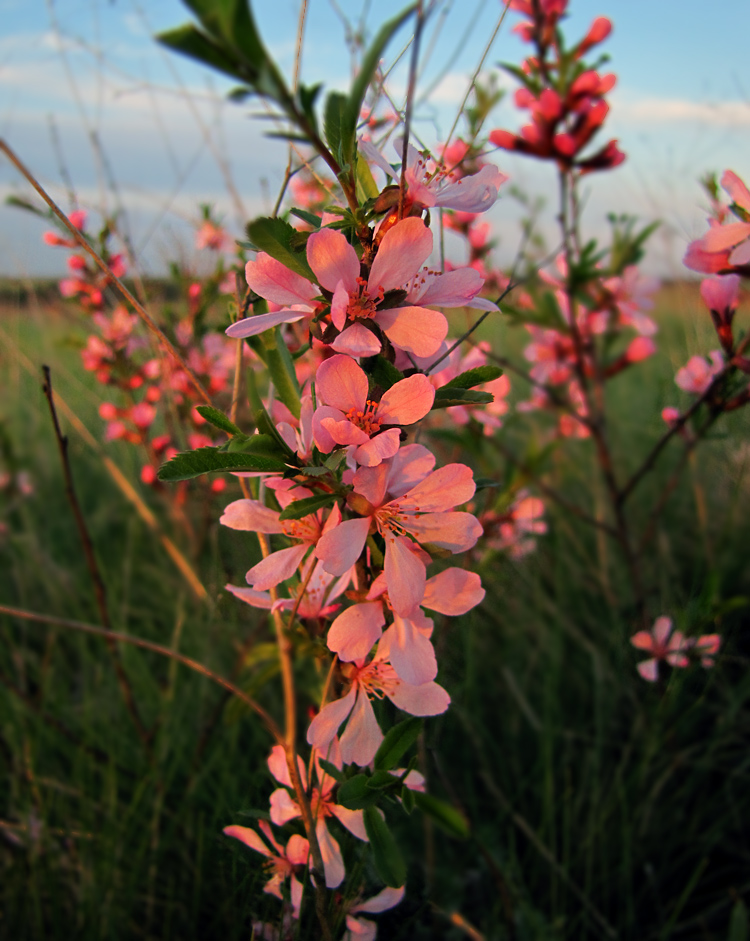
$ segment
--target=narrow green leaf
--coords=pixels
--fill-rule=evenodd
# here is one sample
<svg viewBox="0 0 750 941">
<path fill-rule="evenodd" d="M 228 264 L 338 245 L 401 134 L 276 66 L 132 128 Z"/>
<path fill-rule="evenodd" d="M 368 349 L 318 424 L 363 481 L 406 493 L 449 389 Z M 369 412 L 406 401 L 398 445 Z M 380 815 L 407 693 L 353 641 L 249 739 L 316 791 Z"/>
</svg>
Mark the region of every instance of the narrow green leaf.
<svg viewBox="0 0 750 941">
<path fill-rule="evenodd" d="M 207 421 L 214 426 L 233 435 L 242 433 L 241 429 L 235 424 L 221 411 L 211 406 L 200 405 L 195 408 L 201 416 Z"/>
<path fill-rule="evenodd" d="M 324 114 L 324 130 L 326 141 L 333 155 L 341 162 L 346 162 L 343 144 L 342 131 L 343 114 L 346 103 L 346 96 L 339 92 L 331 91 L 326 98 Z"/>
<path fill-rule="evenodd" d="M 404 754 L 413 744 L 416 740 L 422 727 L 422 718 L 412 717 L 399 723 L 388 731 L 374 758 L 374 766 L 376 770 L 389 770 L 395 767 Z"/>
<path fill-rule="evenodd" d="M 385 821 L 376 807 L 367 805 L 364 809 L 364 819 L 365 829 L 370 842 L 375 866 L 379 876 L 387 886 L 397 888 L 403 886 L 406 880 L 406 867 L 397 845 Z"/>
<path fill-rule="evenodd" d="M 373 807 L 380 797 L 377 791 L 370 790 L 367 786 L 367 774 L 357 774 L 340 785 L 337 792 L 337 802 L 348 809 L 353 810 L 359 810 Z"/>
<path fill-rule="evenodd" d="M 482 404 L 489 404 L 494 400 L 494 396 L 490 393 L 464 389 L 451 389 L 443 391 L 444 387 L 437 390 L 432 407 L 434 409 L 449 407 L 457 405 Z"/>
<path fill-rule="evenodd" d="M 329 761 L 319 758 L 318 762 L 322 770 L 336 781 L 339 782 L 344 782 L 346 779 L 344 773 Z"/>
<path fill-rule="evenodd" d="M 295 207 L 290 210 L 291 214 L 301 219 L 316 228 L 320 228 L 322 221 L 322 217 L 302 209 L 297 208 Z"/>
<path fill-rule="evenodd" d="M 459 838 L 466 839 L 469 835 L 469 826 L 465 816 L 449 804 L 436 798 L 429 794 L 414 791 L 414 800 L 417 806 L 425 813 L 431 817 L 446 831 Z"/>
<path fill-rule="evenodd" d="M 481 384 L 492 381 L 502 376 L 503 370 L 497 366 L 489 365 L 483 365 L 466 371 L 457 376 L 441 387 L 441 390 L 450 389 L 468 389 Z"/>
<path fill-rule="evenodd" d="M 370 199 L 376 199 L 380 193 L 377 184 L 376 184 L 369 166 L 364 159 L 356 158 L 356 176 L 357 194 L 360 202 L 363 203 Z"/>
<path fill-rule="evenodd" d="M 356 130 L 365 96 L 377 69 L 386 46 L 396 31 L 402 24 L 417 9 L 417 4 L 412 4 L 398 15 L 384 24 L 362 58 L 359 70 L 351 88 L 349 95 L 345 98 L 341 116 L 340 137 L 345 160 L 350 163 L 353 159 Z"/>
<path fill-rule="evenodd" d="M 404 809 L 407 814 L 411 814 L 415 806 L 414 793 L 407 785 L 403 785 L 401 791 L 401 798 Z"/>
<path fill-rule="evenodd" d="M 289 223 L 279 218 L 261 217 L 254 220 L 247 225 L 247 233 L 255 248 L 265 252 L 291 270 L 314 283 L 316 279 L 307 261 L 304 248 L 296 248 L 293 244 L 293 240 L 300 235 Z"/>
<path fill-rule="evenodd" d="M 324 507 L 333 505 L 336 501 L 336 495 L 331 493 L 327 493 L 292 501 L 281 513 L 279 517 L 280 521 L 300 519 L 311 514 Z"/>
<path fill-rule="evenodd" d="M 159 480 L 172 482 L 190 479 L 208 473 L 218 472 L 247 471 L 278 472 L 285 470 L 286 466 L 284 462 L 268 455 L 235 453 L 226 452 L 214 447 L 206 447 L 195 450 L 181 453 L 160 467 L 158 474 Z"/>
<path fill-rule="evenodd" d="M 229 56 L 224 49 L 191 24 L 186 25 L 162 32 L 156 35 L 157 41 L 171 49 L 225 74 L 240 80 L 244 78 L 236 60 Z"/>
<path fill-rule="evenodd" d="M 299 386 L 293 361 L 277 327 L 273 332 L 268 331 L 261 336 L 265 346 L 265 360 L 268 370 L 270 379 L 273 384 L 279 399 L 283 402 L 296 418 L 300 417 L 301 402 Z"/>
<path fill-rule="evenodd" d="M 399 779 L 387 771 L 377 770 L 369 777 L 367 784 L 368 789 L 373 790 L 383 790 L 399 784 Z"/>
</svg>

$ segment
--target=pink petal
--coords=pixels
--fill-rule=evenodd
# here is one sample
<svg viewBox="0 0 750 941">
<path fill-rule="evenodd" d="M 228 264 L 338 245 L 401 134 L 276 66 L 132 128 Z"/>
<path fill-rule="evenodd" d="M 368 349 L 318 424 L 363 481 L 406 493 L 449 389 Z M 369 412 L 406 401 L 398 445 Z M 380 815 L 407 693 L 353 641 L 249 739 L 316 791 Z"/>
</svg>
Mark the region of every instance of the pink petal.
<svg viewBox="0 0 750 941">
<path fill-rule="evenodd" d="M 323 228 L 310 235 L 307 244 L 307 257 L 310 265 L 322 287 L 332 292 L 336 290 L 340 281 L 345 289 L 349 293 L 357 290 L 357 278 L 360 272 L 360 263 L 354 248 L 350 245 L 342 233 L 328 228 Z"/>
<path fill-rule="evenodd" d="M 313 439 L 316 446 L 320 451 L 326 454 L 330 453 L 334 448 L 336 443 L 323 424 L 323 419 L 331 418 L 339 422 L 343 417 L 342 412 L 338 409 L 331 408 L 328 406 L 319 406 L 315 411 L 313 417 Z"/>
<path fill-rule="evenodd" d="M 308 840 L 297 834 L 293 834 L 290 838 L 286 847 L 285 856 L 292 864 L 297 865 L 305 864 L 308 862 L 310 850 Z"/>
<path fill-rule="evenodd" d="M 647 631 L 639 631 L 630 638 L 630 643 L 636 648 L 648 651 L 653 651 L 655 646 L 654 639 L 651 633 Z"/>
<path fill-rule="evenodd" d="M 424 563 L 410 550 L 410 541 L 407 537 L 388 534 L 386 538 L 384 570 L 388 587 L 389 598 L 396 613 L 406 616 L 421 603 L 425 591 L 426 573 Z"/>
<path fill-rule="evenodd" d="M 370 842 L 365 829 L 362 810 L 350 810 L 338 804 L 333 804 L 330 808 L 332 813 L 342 824 L 346 829 L 359 839 L 365 842 Z"/>
<path fill-rule="evenodd" d="M 750 230 L 748 234 L 748 239 L 739 245 L 730 253 L 729 260 L 730 264 L 737 266 L 742 266 L 750 264 Z"/>
<path fill-rule="evenodd" d="M 706 232 L 701 240 L 701 247 L 707 252 L 718 252 L 732 247 L 750 237 L 750 223 L 736 222 L 713 227 Z"/>
<path fill-rule="evenodd" d="M 284 307 L 299 304 L 312 306 L 312 300 L 319 293 L 316 287 L 307 280 L 264 252 L 260 252 L 254 261 L 248 261 L 245 270 L 246 279 L 250 288 L 261 297 Z"/>
<path fill-rule="evenodd" d="M 652 634 L 658 645 L 663 646 L 666 642 L 672 630 L 672 621 L 669 617 L 661 616 L 655 620 L 652 630 Z"/>
<path fill-rule="evenodd" d="M 325 404 L 340 409 L 344 414 L 351 409 L 364 409 L 368 393 L 368 380 L 365 372 L 348 356 L 336 355 L 322 362 L 316 373 L 315 378 L 317 394 Z"/>
<path fill-rule="evenodd" d="M 292 799 L 286 788 L 278 788 L 270 795 L 270 816 L 273 823 L 278 826 L 282 826 L 291 820 L 301 816 L 300 808 Z"/>
<path fill-rule="evenodd" d="M 342 724 L 350 713 L 354 705 L 356 693 L 356 689 L 353 685 L 346 696 L 325 705 L 311 722 L 307 734 L 307 742 L 316 748 L 324 754 Z"/>
<path fill-rule="evenodd" d="M 235 825 L 223 828 L 223 833 L 228 836 L 239 840 L 252 849 L 267 857 L 272 857 L 273 853 L 269 849 L 256 831 L 251 828 Z"/>
<path fill-rule="evenodd" d="M 403 286 L 413 278 L 432 252 L 433 237 L 431 232 L 420 219 L 412 217 L 403 220 L 387 231 L 381 243 L 371 269 L 368 281 L 368 292 L 374 295 L 380 287 L 386 292 Z"/>
<path fill-rule="evenodd" d="M 648 659 L 637 664 L 637 669 L 642 678 L 651 682 L 655 682 L 658 677 L 658 661 L 655 659 Z"/>
<path fill-rule="evenodd" d="M 423 307 L 403 307 L 378 311 L 375 320 L 395 346 L 419 357 L 431 356 L 436 353 L 448 332 L 448 323 L 443 314 Z"/>
<path fill-rule="evenodd" d="M 468 571 L 455 567 L 450 567 L 427 580 L 422 606 L 449 616 L 457 616 L 465 613 L 480 603 L 485 595 L 485 591 L 482 587 L 480 577 L 477 573 Z"/>
<path fill-rule="evenodd" d="M 388 483 L 388 492 L 394 500 L 405 494 L 426 478 L 435 466 L 436 458 L 424 445 L 413 444 L 402 447 L 392 461 L 390 477 Z"/>
<path fill-rule="evenodd" d="M 496 202 L 499 186 L 509 178 L 496 167 L 488 164 L 483 167 L 476 173 L 468 176 L 454 183 L 445 185 L 435 199 L 435 205 L 461 211 L 475 213 L 486 211 Z"/>
<path fill-rule="evenodd" d="M 406 683 L 417 686 L 433 680 L 437 674 L 437 663 L 433 646 L 429 639 L 418 630 L 410 619 L 400 617 L 397 613 L 394 617 L 394 624 L 387 630 L 390 635 L 389 658 L 391 664 L 400 678 Z"/>
<path fill-rule="evenodd" d="M 428 513 L 416 518 L 407 518 L 403 525 L 420 542 L 434 545 L 454 553 L 462 552 L 474 546 L 483 532 L 481 525 L 473 515 L 465 512 L 451 512 L 447 513 Z"/>
<path fill-rule="evenodd" d="M 325 817 L 320 817 L 316 825 L 316 832 L 324 864 L 326 887 L 335 888 L 339 886 L 345 877 L 345 869 L 340 849 L 336 840 L 330 835 L 325 822 Z"/>
<path fill-rule="evenodd" d="M 382 603 L 377 601 L 358 604 L 346 609 L 331 625 L 327 638 L 327 644 L 330 650 L 338 654 L 340 659 L 347 662 L 365 658 L 380 637 L 385 620 Z"/>
<path fill-rule="evenodd" d="M 342 758 L 345 765 L 355 763 L 363 767 L 370 764 L 382 741 L 383 737 L 374 714 L 372 706 L 366 693 L 360 689 L 346 728 L 340 740 Z"/>
<path fill-rule="evenodd" d="M 399 708 L 412 715 L 419 716 L 437 715 L 445 712 L 450 704 L 450 697 L 446 691 L 434 681 L 417 686 L 413 686 L 402 682 L 386 693 L 393 703 Z"/>
<path fill-rule="evenodd" d="M 273 604 L 270 594 L 267 592 L 260 592 L 250 588 L 245 588 L 228 584 L 224 587 L 237 597 L 254 607 L 262 609 L 270 610 Z"/>
<path fill-rule="evenodd" d="M 727 170 L 723 175 L 721 181 L 721 185 L 730 196 L 733 202 L 749 213 L 750 211 L 750 192 L 742 180 L 732 170 Z"/>
<path fill-rule="evenodd" d="M 400 443 L 400 431 L 394 428 L 382 432 L 366 442 L 356 449 L 354 457 L 357 464 L 367 467 L 377 466 L 397 453 Z"/>
<path fill-rule="evenodd" d="M 309 315 L 309 311 L 303 311 L 288 309 L 284 309 L 279 311 L 262 314 L 243 319 L 231 325 L 226 329 L 225 334 L 233 338 L 243 338 L 257 335 L 283 323 L 295 323 Z"/>
<path fill-rule="evenodd" d="M 390 909 L 400 903 L 404 896 L 405 891 L 405 887 L 395 888 L 387 887 L 375 896 L 360 903 L 356 904 L 348 910 L 352 912 L 379 913 Z"/>
<path fill-rule="evenodd" d="M 484 284 L 484 280 L 476 269 L 469 267 L 453 270 L 437 276 L 428 284 L 426 290 L 419 297 L 419 304 L 424 306 L 457 307 L 470 306 L 470 302 L 479 292 Z"/>
<path fill-rule="evenodd" d="M 355 357 L 367 357 L 375 355 L 381 351 L 382 344 L 375 334 L 360 323 L 355 323 L 336 337 L 331 346 L 336 352 Z"/>
<path fill-rule="evenodd" d="M 339 330 L 343 330 L 346 321 L 349 303 L 349 293 L 344 287 L 343 282 L 339 282 L 333 294 L 331 305 L 331 319 L 335 327 Z"/>
<path fill-rule="evenodd" d="M 303 894 L 303 886 L 295 874 L 292 874 L 290 881 L 290 895 L 292 906 L 292 917 L 298 919 L 300 915 L 300 911 Z M 294 865 L 305 865 L 309 853 L 309 849 L 305 855 L 305 859 Z M 296 839 L 303 840 L 298 835 L 294 835 L 291 839 Z M 308 843 L 305 839 L 304 843 Z"/>
<path fill-rule="evenodd" d="M 281 784 L 287 787 L 292 787 L 291 780 L 289 774 L 284 747 L 280 745 L 276 745 L 272 747 L 267 763 L 270 772 L 275 779 Z M 299 754 L 297 760 L 299 772 L 303 787 L 307 788 L 307 779 L 305 766 Z"/>
<path fill-rule="evenodd" d="M 366 432 L 348 420 L 339 421 L 329 418 L 321 420 L 321 426 L 325 429 L 336 444 L 344 446 L 356 445 L 357 446 L 362 445 L 370 441 L 370 439 Z"/>
<path fill-rule="evenodd" d="M 422 512 L 440 512 L 465 503 L 473 497 L 476 489 L 472 469 L 466 465 L 455 463 L 446 465 L 433 472 L 400 499 L 399 504 L 404 509 L 410 508 Z"/>
<path fill-rule="evenodd" d="M 732 310 L 738 305 L 740 278 L 736 275 L 728 275 L 721 277 L 705 278 L 701 283 L 700 290 L 701 296 L 704 302 L 709 309 L 722 313 L 726 310 Z"/>
<path fill-rule="evenodd" d="M 333 575 L 342 575 L 355 564 L 363 549 L 366 541 L 370 525 L 369 516 L 358 519 L 344 521 L 321 537 L 316 546 L 316 556 L 322 561 L 325 571 Z"/>
<path fill-rule="evenodd" d="M 293 576 L 296 572 L 309 547 L 305 542 L 301 544 L 277 551 L 271 554 L 249 570 L 246 575 L 246 579 L 251 586 L 259 591 L 266 590 Z"/>
<path fill-rule="evenodd" d="M 352 481 L 356 493 L 361 494 L 373 507 L 378 507 L 384 502 L 391 468 L 382 464 L 371 467 L 361 467 L 355 472 Z"/>
<path fill-rule="evenodd" d="M 279 513 L 254 500 L 246 499 L 239 499 L 227 505 L 220 519 L 220 523 L 232 529 L 270 534 L 283 532 L 283 527 L 279 520 Z"/>
<path fill-rule="evenodd" d="M 376 412 L 376 417 L 384 424 L 409 425 L 422 419 L 430 410 L 434 401 L 435 389 L 426 376 L 421 374 L 416 374 L 395 383 L 382 397 Z"/>
</svg>

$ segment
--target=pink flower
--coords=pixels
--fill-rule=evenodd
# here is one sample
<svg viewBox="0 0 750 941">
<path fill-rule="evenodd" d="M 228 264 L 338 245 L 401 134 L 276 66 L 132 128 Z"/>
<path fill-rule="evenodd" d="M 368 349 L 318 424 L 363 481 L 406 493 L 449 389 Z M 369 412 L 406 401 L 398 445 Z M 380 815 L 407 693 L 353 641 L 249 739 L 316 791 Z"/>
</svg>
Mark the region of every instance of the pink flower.
<svg viewBox="0 0 750 941">
<path fill-rule="evenodd" d="M 371 468 L 361 467 L 353 476 L 354 492 L 347 501 L 360 514 L 359 518 L 347 520 L 326 532 L 317 545 L 316 553 L 331 574 L 341 574 L 355 564 L 362 552 L 372 525 L 385 541 L 384 571 L 390 599 L 395 612 L 407 617 L 424 597 L 426 572 L 423 554 L 407 535 L 453 553 L 465 551 L 474 545 L 481 534 L 481 527 L 475 517 L 465 512 L 448 512 L 455 506 L 467 502 L 474 495 L 475 487 L 470 467 L 459 464 L 450 464 L 433 471 L 435 457 L 421 445 L 410 445 L 401 449 L 395 457 Z"/>
<path fill-rule="evenodd" d="M 344 764 L 355 763 L 364 767 L 372 761 L 383 738 L 370 701 L 371 697 L 381 698 L 385 695 L 399 708 L 412 715 L 420 716 L 437 715 L 447 710 L 451 700 L 446 691 L 435 682 L 414 685 L 406 683 L 399 677 L 379 649 L 374 658 L 368 663 L 363 659 L 344 667 L 344 672 L 352 684 L 345 696 L 324 706 L 308 728 L 307 741 L 324 754 L 344 721 L 349 720 L 340 741 L 341 756 Z"/>
<path fill-rule="evenodd" d="M 219 225 L 209 220 L 205 220 L 196 232 L 196 248 L 200 250 L 203 249 L 210 249 L 216 251 L 221 251 L 228 247 L 231 241 L 225 230 Z"/>
<path fill-rule="evenodd" d="M 689 642 L 690 644 L 690 649 L 700 656 L 701 660 L 701 665 L 706 668 L 712 668 L 715 664 L 715 656 L 719 651 L 721 644 L 721 638 L 719 634 L 713 633 L 714 634 L 703 635 Z"/>
<path fill-rule="evenodd" d="M 267 858 L 271 876 L 263 891 L 283 900 L 282 886 L 286 880 L 290 879 L 290 892 L 294 918 L 299 918 L 300 908 L 303 892 L 303 886 L 297 875 L 309 863 L 309 842 L 298 834 L 292 835 L 284 849 L 275 839 L 270 826 L 265 820 L 260 820 L 259 827 L 272 849 L 263 841 L 256 831 L 250 828 L 236 825 L 225 827 L 223 831 L 225 835 L 238 839 L 249 847 Z"/>
<path fill-rule="evenodd" d="M 396 888 L 388 887 L 369 899 L 346 903 L 346 923 L 347 929 L 341 941 L 374 941 L 377 936 L 377 925 L 369 919 L 353 917 L 360 913 L 376 914 L 393 908 L 404 898 L 404 887 Z"/>
<path fill-rule="evenodd" d="M 328 830 L 326 820 L 332 816 L 337 818 L 341 824 L 360 840 L 369 842 L 364 825 L 362 810 L 349 810 L 335 803 L 332 792 L 337 782 L 322 771 L 316 760 L 315 768 L 318 785 L 313 787 L 310 794 L 310 805 L 316 824 L 315 829 L 324 863 L 326 885 L 329 889 L 339 886 L 344 879 L 345 871 L 343 860 L 338 843 Z M 268 760 L 268 767 L 274 777 L 283 786 L 272 793 L 270 800 L 270 815 L 273 823 L 280 826 L 301 816 L 300 808 L 287 789 L 292 787 L 283 746 L 278 745 L 273 748 Z M 326 751 L 319 755 L 338 768 L 342 767 L 341 753 L 337 740 L 332 739 Z M 307 790 L 307 774 L 304 766 L 298 755 L 298 766 L 303 787 Z"/>
<path fill-rule="evenodd" d="M 266 590 L 293 576 L 301 564 L 311 547 L 315 545 L 324 533 L 335 527 L 342 517 L 337 503 L 330 512 L 324 522 L 322 509 L 297 520 L 279 520 L 280 513 L 255 500 L 241 499 L 229 504 L 220 519 L 220 523 L 234 529 L 266 534 L 283 533 L 299 544 L 272 553 L 248 571 L 246 577 L 249 585 L 258 591 Z M 288 480 L 270 480 L 267 485 L 276 491 L 277 498 L 283 509 L 294 500 L 313 496 L 312 492 Z M 346 569 L 336 574 L 342 575 Z"/>
<path fill-rule="evenodd" d="M 703 394 L 709 387 L 717 374 L 721 372 L 724 365 L 721 352 L 715 349 L 709 353 L 710 362 L 698 355 L 691 357 L 685 366 L 678 370 L 675 377 L 676 384 L 682 389 L 687 392 L 699 395 Z"/>
<path fill-rule="evenodd" d="M 739 289 L 740 279 L 738 275 L 732 274 L 721 277 L 704 279 L 701 283 L 700 292 L 703 300 L 709 310 L 723 349 L 730 354 L 734 343 L 733 339 L 732 324 L 735 312 L 739 302 Z"/>
<path fill-rule="evenodd" d="M 673 667 L 686 667 L 690 663 L 684 652 L 690 649 L 691 644 L 679 630 L 672 631 L 672 621 L 669 617 L 663 616 L 656 619 L 651 631 L 640 631 L 631 637 L 631 643 L 634 647 L 652 653 L 650 658 L 640 662 L 637 666 L 638 671 L 643 678 L 652 682 L 658 680 L 658 661 L 665 661 Z"/>
<path fill-rule="evenodd" d="M 316 391 L 325 404 L 317 409 L 314 416 L 315 442 L 321 452 L 328 453 L 338 445 L 348 447 L 352 470 L 357 465 L 376 466 L 384 459 L 393 457 L 399 448 L 400 438 L 400 426 L 413 424 L 430 412 L 436 392 L 425 375 L 417 374 L 397 382 L 376 402 L 370 400 L 367 374 L 350 358 L 343 355 L 336 355 L 321 364 L 316 377 Z M 382 426 L 392 426 L 382 431 Z"/>
<path fill-rule="evenodd" d="M 721 184 L 732 200 L 731 210 L 741 221 L 722 224 L 716 219 L 709 219 L 709 230 L 702 238 L 689 244 L 683 263 L 689 268 L 706 273 L 730 273 L 734 267 L 741 270 L 750 265 L 750 192 L 741 179 L 732 170 L 727 170 L 722 177 Z"/>
</svg>

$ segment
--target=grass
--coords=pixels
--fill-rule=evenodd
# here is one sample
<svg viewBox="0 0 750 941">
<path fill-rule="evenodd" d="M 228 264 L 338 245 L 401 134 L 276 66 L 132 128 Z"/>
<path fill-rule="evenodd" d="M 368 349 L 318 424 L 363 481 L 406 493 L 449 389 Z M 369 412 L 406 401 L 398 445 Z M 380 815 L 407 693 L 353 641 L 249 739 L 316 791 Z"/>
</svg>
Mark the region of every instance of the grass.
<svg viewBox="0 0 750 941">
<path fill-rule="evenodd" d="M 492 554 L 479 565 L 488 596 L 481 610 L 437 627 L 441 679 L 454 700 L 449 713 L 427 723 L 419 757 L 433 792 L 459 806 L 471 824 L 471 838 L 457 841 L 418 815 L 390 817 L 409 860 L 408 898 L 396 909 L 379 917 L 381 939 L 482 938 L 515 941 L 598 939 L 741 941 L 742 902 L 750 896 L 750 706 L 746 452 L 747 418 L 741 411 L 725 418 L 686 471 L 643 558 L 649 615 L 669 614 L 689 633 L 720 629 L 725 643 L 716 668 L 675 671 L 659 686 L 647 685 L 635 672 L 633 608 L 624 567 L 614 548 L 580 521 L 549 504 L 550 531 L 535 554 L 518 562 Z M 223 825 L 251 822 L 266 806 L 272 783 L 263 764 L 271 742 L 254 717 L 207 680 L 151 653 L 123 646 L 121 656 L 147 727 L 155 729 L 149 759 L 123 704 L 107 648 L 100 640 L 2 615 L 0 621 L 0 760 L 8 769 L 0 780 L 0 936 L 17 938 L 249 938 L 254 920 L 277 918 L 279 902 L 262 893 L 263 873 L 256 855 L 221 835 Z M 96 455 L 71 430 L 71 458 L 76 485 L 104 577 L 113 627 L 172 647 L 230 676 L 243 644 L 253 641 L 238 682 L 278 716 L 281 700 L 274 663 L 261 656 L 270 635 L 264 622 L 222 590 L 225 581 L 239 582 L 253 558 L 242 535 L 213 525 L 198 549 L 186 540 L 156 494 L 143 494 L 200 575 L 210 600 L 200 605 L 162 548 L 138 518 Z M 1 361 L 5 427 L 18 467 L 31 471 L 36 492 L 8 510 L 0 551 L 0 603 L 97 624 L 98 612 L 68 505 L 39 374 L 26 372 L 17 353 L 53 368 L 53 386 L 97 435 L 99 390 L 78 365 L 80 327 L 51 308 L 6 309 L 0 327 L 12 340 Z M 660 432 L 660 408 L 681 401 L 672 376 L 688 355 L 712 348 L 711 332 L 690 288 L 677 284 L 661 295 L 659 313 L 663 349 L 658 357 L 613 382 L 611 406 L 620 467 L 631 469 Z M 593 457 L 588 442 L 571 442 L 548 463 L 546 480 L 594 513 L 602 495 L 593 486 Z M 628 512 L 638 530 L 677 457 L 670 453 L 639 490 Z M 481 436 L 471 446 L 484 475 L 507 479 L 512 471 Z M 137 459 L 126 446 L 110 445 L 108 451 L 132 481 L 138 480 Z M 528 446 L 528 425 L 507 422 L 504 441 L 517 450 Z M 500 328 L 495 339 L 503 355 L 523 346 L 522 332 Z M 200 509 L 216 520 L 228 492 Z M 366 857 L 362 883 L 376 886 Z M 358 848 L 341 836 L 345 855 Z M 190 500 L 207 499 L 194 487 Z"/>
</svg>

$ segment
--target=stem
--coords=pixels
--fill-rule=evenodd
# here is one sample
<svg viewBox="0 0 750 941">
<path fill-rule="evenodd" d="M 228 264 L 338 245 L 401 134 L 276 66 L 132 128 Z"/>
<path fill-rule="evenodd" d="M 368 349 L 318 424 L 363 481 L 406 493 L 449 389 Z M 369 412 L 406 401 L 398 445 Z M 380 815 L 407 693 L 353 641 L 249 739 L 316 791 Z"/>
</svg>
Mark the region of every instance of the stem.
<svg viewBox="0 0 750 941">
<path fill-rule="evenodd" d="M 403 219 L 407 189 L 406 176 L 407 157 L 412 113 L 416 87 L 416 77 L 419 54 L 419 49 L 424 20 L 423 0 L 419 0 L 417 11 L 417 20 L 414 37 L 408 82 L 402 151 L 401 171 L 399 184 L 398 219 Z"/>
</svg>

